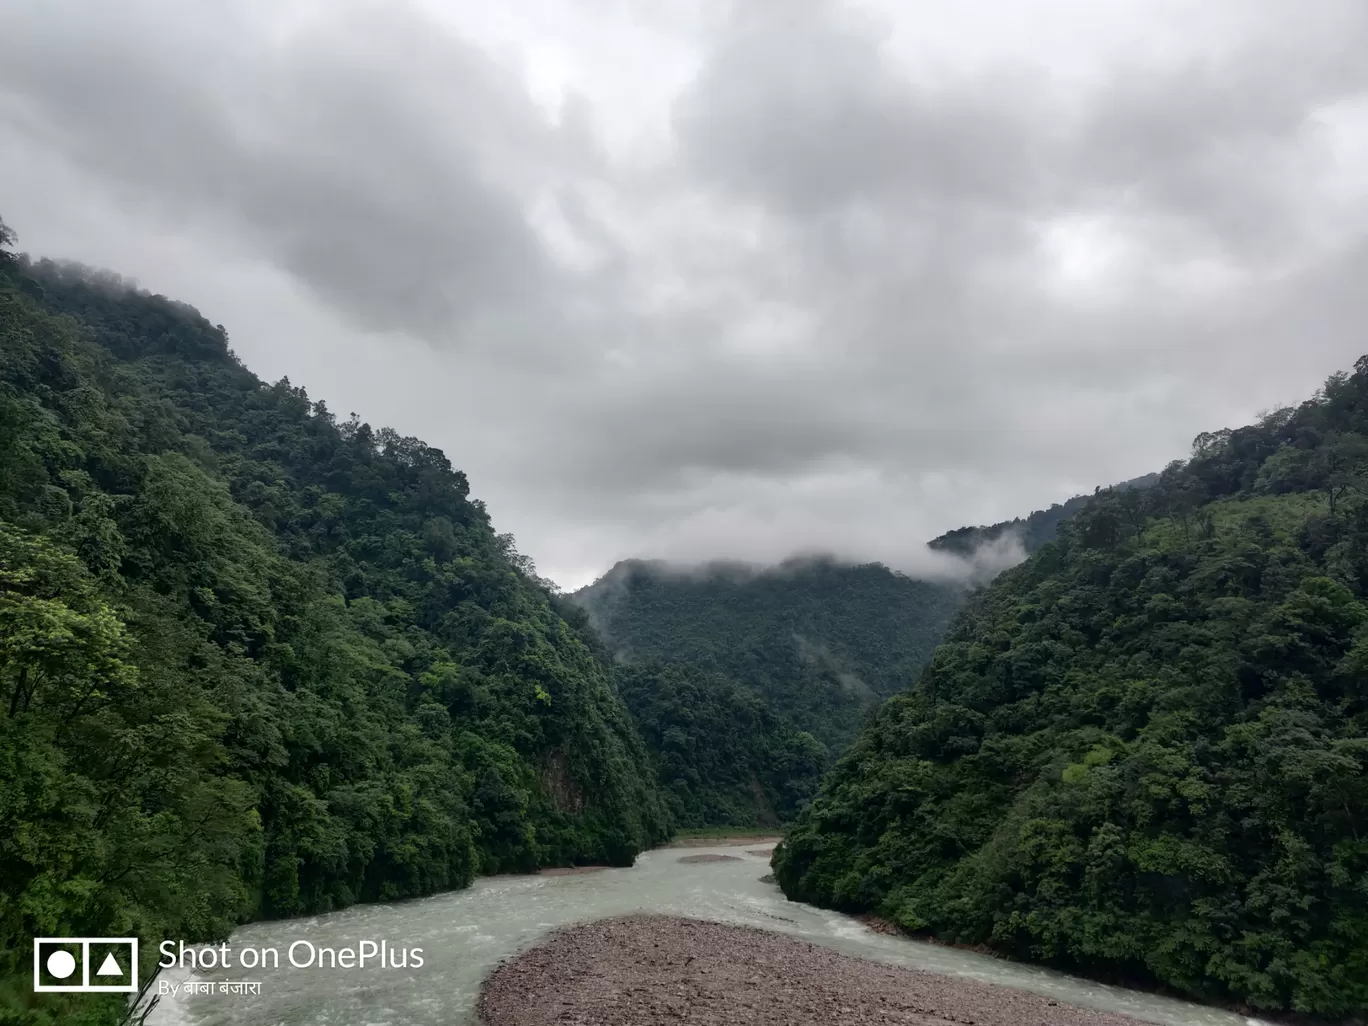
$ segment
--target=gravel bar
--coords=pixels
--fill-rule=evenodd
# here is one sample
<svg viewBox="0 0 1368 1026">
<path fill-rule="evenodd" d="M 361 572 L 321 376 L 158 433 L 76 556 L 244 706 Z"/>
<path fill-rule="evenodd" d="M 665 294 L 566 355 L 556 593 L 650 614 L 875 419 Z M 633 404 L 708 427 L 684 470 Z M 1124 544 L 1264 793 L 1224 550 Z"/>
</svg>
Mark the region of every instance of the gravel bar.
<svg viewBox="0 0 1368 1026">
<path fill-rule="evenodd" d="M 644 1026 L 680 1022 L 706 1026 L 940 1026 L 1140 1026 L 1138 1019 L 1082 1009 L 1023 991 L 855 958 L 785 935 L 752 928 L 657 915 L 636 915 L 577 924 L 557 931 L 495 969 L 483 984 L 478 1005 L 481 1026 Z"/>
<path fill-rule="evenodd" d="M 741 861 L 740 857 L 731 855 L 709 853 L 707 854 L 699 854 L 681 857 L 676 860 L 680 863 L 690 864 L 697 863 L 714 863 L 732 861 Z"/>
</svg>

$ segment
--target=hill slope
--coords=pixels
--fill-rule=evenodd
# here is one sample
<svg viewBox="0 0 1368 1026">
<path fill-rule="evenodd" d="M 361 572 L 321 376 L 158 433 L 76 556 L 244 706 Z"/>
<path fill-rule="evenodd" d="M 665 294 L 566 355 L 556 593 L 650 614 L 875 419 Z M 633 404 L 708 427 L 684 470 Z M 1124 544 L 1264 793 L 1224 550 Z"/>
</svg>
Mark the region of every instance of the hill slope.
<svg viewBox="0 0 1368 1026">
<path fill-rule="evenodd" d="M 1368 490 L 1368 361 L 1367 357 L 1298 409 L 1271 414 L 1256 426 L 1199 436 L 1190 462 L 1169 467 L 1149 489 L 1100 493 L 1027 562 L 1005 573 L 966 607 L 915 688 L 889 701 L 828 777 L 775 858 L 775 874 L 788 896 L 844 909 L 876 911 L 906 928 L 1087 972 L 1149 981 L 1204 998 L 1339 1017 L 1368 1011 Z"/>
<path fill-rule="evenodd" d="M 963 597 L 962 587 L 914 580 L 878 564 L 847 566 L 823 559 L 797 560 L 767 569 L 719 563 L 686 573 L 673 572 L 660 563 L 621 562 L 603 578 L 573 596 L 621 660 L 680 662 L 730 679 L 742 685 L 833 749 L 841 749 L 854 735 L 865 711 L 902 687 L 922 669 Z"/>
<path fill-rule="evenodd" d="M 753 692 L 727 678 L 678 663 L 622 664 L 614 669 L 615 685 L 644 739 L 675 823 L 682 827 L 736 826 L 773 828 L 793 820 L 815 790 L 830 761 L 828 749 L 810 733 L 800 729 Z"/>
<path fill-rule="evenodd" d="M 619 660 L 620 688 L 655 757 L 661 781 L 684 825 L 769 824 L 790 819 L 814 789 L 819 771 L 854 738 L 867 712 L 918 674 L 964 596 L 962 587 L 913 580 L 879 565 L 846 566 L 822 559 L 795 561 L 770 569 L 718 563 L 685 573 L 642 560 L 619 563 L 603 578 L 573 596 Z M 730 726 L 739 716 L 757 729 L 738 733 Z"/>
<path fill-rule="evenodd" d="M 719 562 L 683 572 L 658 561 L 629 560 L 618 564 L 600 580 L 567 598 L 605 642 L 605 656 L 619 660 L 618 689 L 643 735 L 676 820 L 680 826 L 770 826 L 791 820 L 811 796 L 821 773 L 850 742 L 870 709 L 915 679 L 972 587 L 916 580 L 876 564 L 852 566 L 810 558 L 768 568 Z M 1081 496 L 1021 519 L 952 531 L 928 543 L 930 548 L 969 557 L 1014 533 L 1030 552 L 1054 538 L 1058 526 L 1090 501 Z M 1118 485 L 1120 489 L 1148 487 L 1157 474 Z"/>
<path fill-rule="evenodd" d="M 61 1023 L 120 1005 L 34 998 L 27 980 L 32 935 L 142 935 L 152 962 L 159 939 L 216 940 L 244 918 L 295 915 L 467 885 L 474 874 L 584 861 L 623 864 L 668 833 L 668 813 L 652 783 L 645 750 L 601 663 L 560 615 L 440 450 L 354 420 L 341 423 L 297 386 L 261 383 L 230 352 L 225 334 L 189 307 L 125 288 L 110 275 L 0 255 L 0 790 L 0 1020 Z"/>
<path fill-rule="evenodd" d="M 1025 518 L 1018 518 L 988 526 L 962 527 L 948 532 L 927 543 L 932 550 L 952 552 L 967 557 L 982 546 L 993 542 L 1009 533 L 1015 533 L 1020 539 L 1025 552 L 1029 555 L 1056 538 L 1059 526 L 1088 504 L 1092 497 L 1079 495 L 1061 503 L 1054 504 L 1047 510 L 1034 511 Z M 1159 474 L 1154 473 L 1113 485 L 1111 490 L 1147 489 L 1159 480 Z"/>
</svg>

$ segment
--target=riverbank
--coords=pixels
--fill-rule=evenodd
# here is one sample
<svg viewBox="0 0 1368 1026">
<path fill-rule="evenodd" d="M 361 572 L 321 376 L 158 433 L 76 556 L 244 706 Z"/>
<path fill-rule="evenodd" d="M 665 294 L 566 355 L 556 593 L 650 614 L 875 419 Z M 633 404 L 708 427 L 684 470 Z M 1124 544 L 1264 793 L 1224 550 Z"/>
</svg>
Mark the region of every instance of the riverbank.
<svg viewBox="0 0 1368 1026">
<path fill-rule="evenodd" d="M 899 965 L 938 977 L 1002 986 L 1049 1000 L 1163 1026 L 1252 1026 L 1245 1017 L 1152 994 L 1108 986 L 1043 969 L 867 929 L 849 917 L 788 900 L 773 883 L 762 882 L 770 860 L 744 845 L 643 852 L 634 867 L 481 877 L 468 888 L 420 899 L 361 905 L 302 919 L 262 921 L 237 928 L 229 940 L 234 949 L 286 949 L 298 940 L 329 948 L 355 947 L 358 937 L 383 939 L 423 952 L 424 966 L 415 972 L 394 972 L 373 960 L 342 975 L 263 966 L 251 978 L 263 982 L 262 993 L 243 1000 L 180 992 L 162 997 L 147 1026 L 182 1026 L 210 1021 L 219 1026 L 249 1026 L 300 1021 L 301 1008 L 309 1022 L 361 1023 L 378 1021 L 377 1011 L 386 1009 L 385 1019 L 417 1026 L 446 1026 L 475 1023 L 481 984 L 503 964 L 542 943 L 556 928 L 648 913 L 752 927 L 773 933 L 778 944 L 785 938 L 859 960 L 860 990 L 884 985 L 869 982 L 871 973 Z M 679 1020 L 664 1013 L 627 1020 L 598 1019 L 603 1026 L 665 1026 Z M 734 1016 L 697 1020 L 694 1026 L 744 1026 L 749 1020 Z M 238 967 L 212 971 L 201 980 L 242 980 Z M 680 858 L 697 854 L 732 855 L 732 859 L 680 863 Z M 743 1011 L 748 980 L 733 988 Z M 835 1014 L 830 1026 L 846 1026 L 847 1019 Z M 937 1021 L 923 1016 L 916 1026 L 933 1026 Z M 556 1026 L 575 1026 L 571 1015 Z"/>
<path fill-rule="evenodd" d="M 477 1005 L 481 1026 L 564 1026 L 576 1023 L 600 1026 L 628 1026 L 684 1019 L 696 1026 L 827 1026 L 836 1022 L 844 1026 L 949 1026 L 1141 1026 L 1140 1020 L 1117 1014 L 1088 1010 L 1025 991 L 853 957 L 790 936 L 749 927 L 660 915 L 632 915 L 563 927 L 498 967 L 485 979 Z"/>
<path fill-rule="evenodd" d="M 659 847 L 664 849 L 675 848 L 727 846 L 736 845 L 774 845 L 782 840 L 782 835 L 774 832 L 755 831 L 730 833 L 713 831 L 713 832 L 677 835 L 674 839 Z"/>
</svg>

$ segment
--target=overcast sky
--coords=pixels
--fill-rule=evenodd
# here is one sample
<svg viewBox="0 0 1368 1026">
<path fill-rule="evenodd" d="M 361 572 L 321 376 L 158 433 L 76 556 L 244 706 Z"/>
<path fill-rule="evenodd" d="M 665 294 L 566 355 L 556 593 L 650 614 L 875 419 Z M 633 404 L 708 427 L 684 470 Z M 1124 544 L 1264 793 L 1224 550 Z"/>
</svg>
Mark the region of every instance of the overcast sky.
<svg viewBox="0 0 1368 1026">
<path fill-rule="evenodd" d="M 259 376 L 300 383 L 342 417 L 351 411 L 442 448 L 545 575 L 576 588 L 626 556 L 771 559 L 814 548 L 915 569 L 923 541 L 949 528 L 1016 516 L 1186 456 L 1192 436 L 1304 398 L 1368 348 L 1368 4 L 1357 0 L 747 0 L 734 4 L 696 0 L 384 0 L 0 0 L 0 212 L 29 252 L 105 266 L 201 309 Z"/>
</svg>

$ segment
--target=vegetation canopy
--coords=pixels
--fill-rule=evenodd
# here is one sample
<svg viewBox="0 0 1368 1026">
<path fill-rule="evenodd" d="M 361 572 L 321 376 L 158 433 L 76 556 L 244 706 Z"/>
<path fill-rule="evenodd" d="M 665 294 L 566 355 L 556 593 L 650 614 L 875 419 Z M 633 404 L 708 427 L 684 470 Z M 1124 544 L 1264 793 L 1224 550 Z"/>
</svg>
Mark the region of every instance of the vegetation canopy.
<svg viewBox="0 0 1368 1026">
<path fill-rule="evenodd" d="M 643 561 L 620 562 L 603 578 L 572 596 L 613 653 L 616 683 L 651 751 L 660 784 L 680 826 L 773 826 L 791 821 L 810 798 L 824 769 L 848 746 L 873 708 L 917 678 L 966 594 L 964 586 L 915 580 L 879 564 L 843 565 L 829 559 L 805 559 L 766 569 L 717 563 L 686 572 Z"/>
<path fill-rule="evenodd" d="M 842 909 L 875 911 L 907 929 L 1090 973 L 1158 984 L 1195 997 L 1336 1018 L 1368 1012 L 1368 384 L 1367 356 L 1298 408 L 1271 412 L 1253 426 L 1199 435 L 1190 460 L 1171 465 L 1148 488 L 1107 490 L 1093 497 L 1027 562 L 1003 574 L 964 609 L 915 687 L 889 701 L 837 765 L 774 858 L 776 877 L 788 896 Z"/>
<path fill-rule="evenodd" d="M 121 1001 L 31 993 L 31 937 L 140 935 L 152 966 L 158 940 L 216 941 L 247 918 L 293 916 L 465 886 L 477 874 L 577 863 L 630 864 L 638 851 L 668 837 L 670 825 L 641 741 L 587 637 L 563 619 L 528 560 L 492 529 L 488 514 L 441 451 L 352 417 L 342 421 L 290 382 L 261 383 L 231 353 L 226 334 L 189 307 L 138 291 L 110 274 L 0 253 L 0 793 L 0 1023 L 116 1022 Z"/>
</svg>

